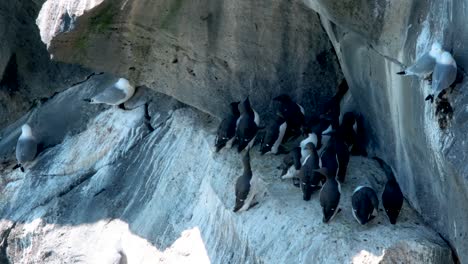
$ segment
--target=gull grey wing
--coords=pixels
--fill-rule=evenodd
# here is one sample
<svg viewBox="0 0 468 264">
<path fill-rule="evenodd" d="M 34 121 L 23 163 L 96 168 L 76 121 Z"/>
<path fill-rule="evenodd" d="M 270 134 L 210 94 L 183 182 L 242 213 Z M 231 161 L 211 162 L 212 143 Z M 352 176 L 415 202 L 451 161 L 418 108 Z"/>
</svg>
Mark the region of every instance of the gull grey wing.
<svg viewBox="0 0 468 264">
<path fill-rule="evenodd" d="M 411 74 L 421 76 L 429 74 L 434 70 L 434 67 L 436 62 L 435 58 L 432 57 L 428 54 L 430 53 L 426 53 L 416 61 L 415 64 L 407 68 L 405 71 L 407 74 Z"/>
<path fill-rule="evenodd" d="M 444 89 L 448 87 L 455 81 L 457 73 L 457 68 L 452 65 L 440 64 L 436 64 L 433 75 L 433 84 L 432 88 L 433 88 L 435 94 L 438 93 Z"/>
<path fill-rule="evenodd" d="M 121 103 L 121 101 L 125 99 L 126 95 L 123 90 L 119 89 L 114 86 L 107 88 L 100 93 L 91 99 L 95 102 L 98 103 L 103 103 L 112 105 L 116 105 Z"/>
<path fill-rule="evenodd" d="M 18 140 L 16 148 L 16 157 L 19 163 L 21 163 L 31 161 L 35 158 L 37 151 L 37 142 L 33 139 L 20 139 L 22 140 Z"/>
</svg>

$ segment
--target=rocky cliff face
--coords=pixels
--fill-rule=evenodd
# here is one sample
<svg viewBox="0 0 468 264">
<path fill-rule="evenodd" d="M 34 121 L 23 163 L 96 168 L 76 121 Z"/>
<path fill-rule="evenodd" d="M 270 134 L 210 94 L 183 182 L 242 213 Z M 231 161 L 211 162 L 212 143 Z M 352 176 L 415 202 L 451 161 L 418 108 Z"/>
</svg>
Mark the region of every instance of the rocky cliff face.
<svg viewBox="0 0 468 264">
<path fill-rule="evenodd" d="M 440 102 L 431 105 L 423 100 L 430 89 L 429 83 L 410 77 L 402 77 L 394 74 L 428 50 L 433 41 L 442 42 L 445 49 L 452 51 L 463 77 L 467 62 L 465 21 L 462 14 L 466 11 L 466 1 L 417 1 L 393 2 L 376 0 L 364 1 L 334 1 L 306 0 L 302 3 L 297 1 L 278 1 L 270 4 L 246 1 L 234 2 L 207 1 L 204 5 L 182 1 L 124 1 L 112 4 L 105 1 L 77 19 L 76 30 L 52 37 L 49 50 L 57 59 L 69 62 L 78 62 L 88 66 L 128 76 L 157 90 L 171 95 L 200 109 L 216 115 L 224 104 L 243 95 L 252 94 L 255 103 L 265 110 L 270 98 L 281 91 L 289 91 L 297 98 L 305 91 L 313 91 L 322 95 L 300 97 L 313 105 L 307 110 L 316 110 L 317 101 L 309 101 L 330 93 L 340 74 L 327 39 L 332 43 L 344 75 L 350 86 L 351 97 L 347 108 L 363 113 L 367 126 L 370 154 L 382 156 L 393 166 L 406 197 L 425 220 L 448 240 L 462 260 L 468 259 L 467 228 L 468 177 L 466 132 L 468 128 L 466 82 L 459 83 L 448 96 L 448 102 Z M 77 43 L 87 43 L 77 48 Z M 113 63 L 117 57 L 121 63 Z M 103 46 L 108 52 L 102 52 Z"/>
<path fill-rule="evenodd" d="M 465 20 L 459 15 L 466 11 L 466 1 L 433 1 L 423 4 L 418 1 L 393 2 L 377 1 L 349 1 L 347 6 L 338 1 L 306 1 L 309 6 L 322 14 L 322 22 L 336 49 L 343 72 L 350 85 L 350 92 L 355 99 L 356 107 L 366 118 L 372 152 L 389 160 L 397 173 L 397 177 L 405 195 L 415 209 L 439 232 L 454 246 L 463 263 L 468 261 L 468 230 L 465 224 L 468 220 L 466 205 L 468 197 L 467 133 L 468 129 L 468 92 L 466 79 L 456 85 L 455 89 L 447 95 L 448 102 L 440 102 L 431 105 L 423 100 L 430 91 L 430 84 L 411 77 L 402 77 L 395 74 L 405 65 L 409 65 L 423 53 L 427 51 L 434 40 L 443 43 L 444 48 L 452 51 L 459 66 L 460 76 L 466 77 L 464 70 L 468 64 Z M 353 10 L 360 10 L 358 20 Z M 451 109 L 446 114 L 439 109 Z M 365 25 L 377 25 L 371 28 Z"/>
<path fill-rule="evenodd" d="M 28 122 L 47 125 L 50 118 L 62 121 L 53 125 L 62 129 L 56 137 L 61 142 L 42 151 L 35 162 L 26 165 L 26 173 L 11 169 L 14 162 L 7 158 L 2 162 L 0 241 L 2 263 L 130 263 L 397 263 L 452 263 L 451 249 L 438 235 L 427 227 L 416 213 L 405 203 L 398 225 L 390 225 L 383 212 L 367 226 L 361 226 L 353 219 L 350 206 L 352 189 L 361 184 L 367 184 L 382 192 L 385 175 L 374 160 L 356 157 L 351 160 L 347 182 L 343 187 L 342 210 L 330 224 L 322 224 L 317 193 L 310 202 L 302 202 L 302 193 L 288 181 L 280 181 L 276 167 L 283 157 L 277 156 L 259 156 L 256 151 L 252 152 L 252 169 L 260 179 L 259 205 L 246 212 L 233 214 L 234 200 L 234 182 L 241 172 L 240 156 L 226 149 L 214 155 L 213 144 L 217 121 L 166 96 L 141 88 L 134 99 L 126 105 L 130 110 L 125 111 L 112 107 L 91 106 L 81 101 L 100 90 L 110 79 L 104 75 L 59 94 L 36 110 Z M 15 136 L 0 141 L 1 150 L 16 142 Z M 68 121 L 82 130 L 65 128 Z M 60 116 L 78 113 L 65 120 Z"/>
<path fill-rule="evenodd" d="M 55 92 L 62 90 L 84 79 L 89 72 L 76 66 L 50 61 L 45 45 L 40 42 L 39 30 L 35 24 L 35 20 L 42 4 L 40 1 L 25 1 L 5 0 L 0 5 L 0 129 L 16 120 L 30 109 L 32 105 L 39 103 L 41 99 L 49 97 Z"/>
<path fill-rule="evenodd" d="M 74 67 L 50 62 L 33 24 L 42 2 L 7 1 L 1 4 L 0 32 L 5 32 L 0 67 L 3 71 L 2 87 L 16 87 L 19 91 L 1 90 L 4 110 L 0 115 L 4 125 L 15 122 L 0 132 L 0 155 L 2 162 L 0 208 L 0 262 L 27 263 L 66 263 L 76 261 L 88 263 L 153 263 L 155 258 L 162 262 L 237 262 L 368 263 L 449 263 L 453 261 L 449 248 L 428 226 L 438 232 L 453 248 L 462 263 L 467 262 L 468 182 L 467 132 L 468 100 L 466 82 L 459 83 L 445 102 L 432 105 L 423 100 L 430 87 L 425 81 L 394 75 L 406 64 L 410 64 L 436 40 L 453 52 L 463 77 L 467 59 L 464 20 L 466 1 L 339 1 L 312 0 L 296 1 L 186 1 L 180 0 L 126 1 L 95 0 L 67 1 L 47 0 L 37 20 L 42 38 L 54 59 L 130 78 L 137 85 L 145 85 L 128 105 L 129 111 L 85 104 L 78 98 L 87 98 L 114 80 L 105 74 L 54 96 L 26 112 L 36 98 L 49 98 L 54 91 L 67 89 L 70 78 L 83 79 Z M 299 190 L 276 178 L 278 157 L 253 157 L 253 167 L 264 183 L 263 195 L 259 206 L 241 215 L 232 214 L 233 184 L 241 168 L 238 156 L 227 151 L 213 156 L 210 148 L 217 121 L 154 91 L 161 92 L 214 116 L 221 117 L 227 103 L 249 95 L 263 117 L 267 117 L 272 97 L 285 91 L 304 105 L 309 115 L 314 115 L 325 98 L 331 95 L 344 75 L 351 88 L 343 108 L 363 113 L 365 121 L 369 153 L 383 158 L 391 164 L 407 200 L 399 224 L 390 227 L 382 212 L 370 226 L 361 227 L 352 219 L 348 196 L 343 198 L 344 210 L 332 224 L 323 226 L 317 201 L 302 203 Z M 41 152 L 36 162 L 28 165 L 26 175 L 13 170 L 13 153 L 20 125 L 27 121 L 31 123 L 41 144 Z M 345 194 L 364 181 L 381 191 L 383 182 L 382 173 L 371 160 L 352 158 Z"/>
<path fill-rule="evenodd" d="M 226 102 L 235 101 L 250 95 L 259 112 L 267 111 L 272 98 L 287 91 L 294 99 L 301 100 L 307 110 L 316 110 L 326 96 L 330 96 L 342 77 L 333 48 L 320 23 L 318 16 L 304 5 L 294 1 L 242 1 L 238 2 L 206 0 L 199 2 L 178 0 L 132 1 L 104 1 L 76 19 L 74 30 L 63 34 L 54 34 L 48 26 L 41 29 L 44 40 L 50 39 L 49 50 L 57 60 L 90 66 L 91 68 L 126 76 L 137 83 L 172 96 L 183 102 L 216 116 L 221 116 L 225 109 Z M 61 1 L 47 1 L 48 5 L 65 13 L 78 14 L 83 11 L 70 4 L 65 8 Z M 81 1 L 85 7 L 94 1 Z M 48 14 L 40 17 L 52 17 Z"/>
</svg>

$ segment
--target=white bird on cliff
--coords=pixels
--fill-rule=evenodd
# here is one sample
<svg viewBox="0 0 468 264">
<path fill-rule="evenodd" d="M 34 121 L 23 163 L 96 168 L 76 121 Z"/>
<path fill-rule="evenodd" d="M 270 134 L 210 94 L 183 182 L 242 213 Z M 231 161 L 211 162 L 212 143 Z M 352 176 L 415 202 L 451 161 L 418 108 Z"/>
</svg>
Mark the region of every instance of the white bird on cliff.
<svg viewBox="0 0 468 264">
<path fill-rule="evenodd" d="M 434 93 L 425 98 L 427 100 L 431 99 L 431 102 L 433 102 L 434 95 L 438 95 L 441 96 L 440 92 L 445 89 L 449 87 L 456 80 L 457 74 L 457 64 L 452 56 L 449 52 L 445 51 L 437 58 L 436 63 L 433 74 L 432 81 L 432 89 Z"/>
<path fill-rule="evenodd" d="M 27 124 L 22 125 L 22 132 L 17 142 L 16 149 L 16 157 L 18 164 L 14 168 L 20 167 L 21 171 L 24 172 L 23 163 L 31 161 L 36 157 L 37 151 L 37 142 L 34 136 L 33 136 L 31 127 Z"/>
<path fill-rule="evenodd" d="M 413 65 L 407 68 L 403 71 L 396 73 L 402 75 L 413 75 L 424 78 L 425 77 L 433 72 L 435 64 L 437 59 L 444 51 L 440 43 L 436 42 L 432 44 L 430 51 L 425 53 L 418 59 L 416 61 Z"/>
<path fill-rule="evenodd" d="M 130 84 L 128 80 L 124 78 L 120 78 L 116 83 L 110 86 L 105 89 L 100 93 L 90 99 L 83 100 L 89 102 L 92 104 L 97 104 L 101 103 L 109 105 L 115 105 L 119 106 L 127 101 L 132 97 L 135 92 L 135 87 Z"/>
</svg>

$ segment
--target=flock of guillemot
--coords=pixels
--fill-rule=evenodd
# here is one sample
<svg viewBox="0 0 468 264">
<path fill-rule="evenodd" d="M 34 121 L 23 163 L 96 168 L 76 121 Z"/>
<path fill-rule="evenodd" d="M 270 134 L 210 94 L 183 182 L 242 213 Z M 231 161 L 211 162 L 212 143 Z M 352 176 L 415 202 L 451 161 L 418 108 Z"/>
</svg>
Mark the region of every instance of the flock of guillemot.
<svg viewBox="0 0 468 264">
<path fill-rule="evenodd" d="M 275 118 L 264 128 L 260 127 L 260 118 L 251 105 L 248 97 L 242 102 L 234 102 L 230 104 L 230 112 L 222 121 L 217 132 L 215 146 L 217 152 L 225 146 L 230 147 L 237 145 L 238 152 L 246 151 L 242 158 L 244 172 L 237 180 L 235 188 L 236 199 L 234 212 L 247 210 L 255 204 L 255 190 L 249 152 L 255 142 L 259 129 L 265 132 L 261 139 L 260 153 L 287 154 L 280 167 L 282 179 L 292 178 L 295 185 L 301 187 L 304 200 L 310 200 L 313 192 L 320 190 L 319 198 L 323 213 L 323 221 L 328 222 L 340 211 L 339 204 L 341 193 L 340 184 L 345 181 L 346 172 L 351 153 L 361 155 L 368 155 L 359 142 L 362 132 L 362 124 L 358 120 L 362 117 L 351 112 L 340 114 L 340 101 L 349 88 L 344 80 L 340 86 L 336 95 L 327 102 L 318 122 L 312 126 L 305 123 L 305 113 L 303 107 L 296 103 L 285 93 L 274 98 L 278 105 L 275 111 Z M 453 84 L 457 76 L 457 65 L 450 53 L 443 50 L 439 43 L 434 43 L 430 51 L 424 54 L 413 65 L 398 73 L 402 75 L 414 75 L 425 79 L 432 74 L 432 86 L 433 94 L 428 95 L 425 99 L 433 101 L 436 93 L 440 99 L 445 95 L 444 90 Z M 376 158 L 388 177 L 382 196 L 382 204 L 391 223 L 395 224 L 403 203 L 403 195 L 391 168 L 382 159 Z M 379 202 L 375 190 L 367 186 L 359 186 L 353 191 L 352 200 L 353 215 L 360 224 L 364 224 L 374 218 L 377 211 Z M 100 103 L 117 106 L 121 106 L 135 94 L 135 88 L 126 79 L 120 78 L 116 83 L 108 87 L 92 98 L 84 100 L 91 103 Z M 22 127 L 22 132 L 17 142 L 16 148 L 17 168 L 24 172 L 23 164 L 33 161 L 37 154 L 37 141 L 30 125 L 26 123 Z M 284 147 L 286 142 L 298 142 L 290 149 Z"/>
<path fill-rule="evenodd" d="M 340 103 L 348 88 L 345 80 L 340 85 L 337 92 L 325 105 L 325 109 L 315 124 L 306 124 L 304 108 L 295 102 L 287 94 L 282 94 L 272 99 L 277 102 L 274 117 L 266 127 L 260 127 L 260 117 L 253 108 L 248 96 L 243 102 L 231 102 L 229 114 L 224 118 L 219 126 L 215 142 L 216 153 L 226 146 L 230 148 L 237 144 L 237 152 L 245 152 L 242 158 L 244 173 L 236 180 L 235 191 L 236 200 L 233 212 L 244 211 L 257 204 L 255 197 L 257 188 L 250 163 L 250 156 L 249 152 L 256 140 L 259 130 L 265 130 L 260 140 L 260 151 L 262 155 L 268 153 L 274 154 L 287 153 L 280 167 L 282 170 L 281 179 L 292 178 L 295 185 L 301 188 L 304 200 L 309 201 L 314 191 L 320 191 L 319 198 L 323 213 L 323 222 L 328 223 L 340 210 L 341 184 L 345 182 L 347 168 L 351 153 L 366 156 L 367 152 L 359 142 L 362 136 L 362 122 L 358 122 L 361 117 L 352 112 L 340 113 Z M 443 49 L 439 43 L 433 43 L 430 51 L 424 54 L 413 65 L 398 73 L 400 75 L 413 75 L 426 79 L 432 77 L 432 93 L 425 98 L 432 103 L 436 94 L 440 100 L 444 96 L 445 90 L 455 82 L 457 75 L 457 65 L 451 54 Z M 383 169 L 388 179 L 383 190 L 382 203 L 391 224 L 395 224 L 403 204 L 403 195 L 390 166 L 378 157 L 374 157 Z M 369 186 L 359 186 L 353 192 L 351 205 L 354 218 L 363 225 L 373 219 L 378 210 L 379 201 L 375 190 Z M 285 150 L 283 145 L 291 141 L 296 143 L 295 147 Z"/>
<path fill-rule="evenodd" d="M 359 155 L 368 155 L 360 143 L 363 132 L 360 117 L 351 112 L 340 114 L 340 103 L 349 88 L 345 80 L 340 85 L 337 92 L 325 105 L 325 110 L 315 124 L 307 124 L 304 108 L 295 102 L 287 94 L 282 94 L 272 99 L 276 102 L 275 116 L 266 127 L 260 127 L 260 118 L 258 114 L 253 108 L 248 97 L 244 101 L 231 103 L 229 114 L 223 119 L 218 128 L 215 143 L 216 153 L 225 147 L 232 148 L 235 144 L 239 153 L 246 152 L 242 155 L 243 173 L 236 181 L 235 190 L 236 201 L 233 211 L 238 212 L 247 210 L 258 203 L 255 197 L 259 189 L 250 164 L 250 152 L 255 142 L 260 142 L 260 154 L 286 154 L 279 168 L 281 172 L 281 179 L 293 178 L 293 184 L 301 188 L 304 200 L 309 201 L 314 192 L 320 191 L 319 198 L 323 213 L 323 222 L 328 223 L 340 210 L 341 184 L 345 182 L 347 168 L 351 153 Z M 352 211 L 355 218 L 360 224 L 365 224 L 374 218 L 379 206 L 376 190 L 368 186 L 358 186 L 352 196 Z M 382 196 L 382 201 L 391 223 L 395 223 L 403 203 L 403 195 L 390 167 L 380 159 L 376 158 L 381 165 L 386 171 L 388 180 Z M 261 140 L 256 139 L 260 133 Z"/>
</svg>

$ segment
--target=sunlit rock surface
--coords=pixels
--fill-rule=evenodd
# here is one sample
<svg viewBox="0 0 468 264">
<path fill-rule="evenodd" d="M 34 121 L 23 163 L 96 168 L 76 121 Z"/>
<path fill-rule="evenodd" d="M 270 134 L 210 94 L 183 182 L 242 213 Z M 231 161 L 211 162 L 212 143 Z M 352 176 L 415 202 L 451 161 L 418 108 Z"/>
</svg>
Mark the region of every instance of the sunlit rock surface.
<svg viewBox="0 0 468 264">
<path fill-rule="evenodd" d="M 242 169 L 239 155 L 233 151 L 223 150 L 217 154 L 213 153 L 214 132 L 218 121 L 162 95 L 141 87 L 127 107 L 131 109 L 126 111 L 113 107 L 89 105 L 80 100 L 97 92 L 114 79 L 104 76 L 98 76 L 85 83 L 57 95 L 35 110 L 37 114 L 29 120 L 46 124 L 48 119 L 66 113 L 72 108 L 80 114 L 66 121 L 79 124 L 82 129 L 74 130 L 64 125 L 56 136 L 58 140 L 42 151 L 34 162 L 25 166 L 26 172 L 12 171 L 14 153 L 5 153 L 2 165 L 0 207 L 1 260 L 13 263 L 243 263 L 380 263 L 452 263 L 451 249 L 435 232 L 431 231 L 410 207 L 405 203 L 397 225 L 391 225 L 382 211 L 369 225 L 361 226 L 353 219 L 350 205 L 352 192 L 357 185 L 366 184 L 375 187 L 380 195 L 386 177 L 371 158 L 352 157 L 346 182 L 342 187 L 341 211 L 331 223 L 323 224 L 317 192 L 308 203 L 303 201 L 301 192 L 288 181 L 280 181 L 277 168 L 282 156 L 259 156 L 256 148 L 252 153 L 252 172 L 260 177 L 262 186 L 258 205 L 246 212 L 237 214 L 232 212 L 234 205 L 234 184 Z M 60 105 L 63 113 L 50 111 L 50 116 L 44 118 L 41 113 Z M 16 136 L 3 138 L 0 145 L 4 150 Z M 21 124 L 16 124 L 9 130 L 13 134 Z"/>
</svg>

